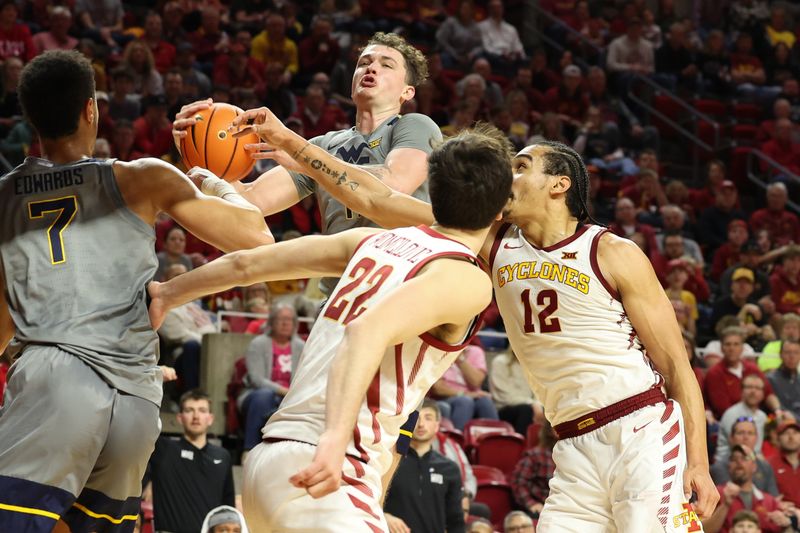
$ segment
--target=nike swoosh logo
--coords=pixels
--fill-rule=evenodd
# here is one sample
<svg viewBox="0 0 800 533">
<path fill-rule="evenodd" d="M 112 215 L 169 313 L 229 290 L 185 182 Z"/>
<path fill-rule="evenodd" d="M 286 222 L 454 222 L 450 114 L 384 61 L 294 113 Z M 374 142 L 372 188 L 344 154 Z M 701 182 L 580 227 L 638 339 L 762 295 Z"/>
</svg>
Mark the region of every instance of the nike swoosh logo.
<svg viewBox="0 0 800 533">
<path fill-rule="evenodd" d="M 636 426 L 633 430 L 634 434 L 643 429 L 653 421 L 651 419 L 651 421 L 637 428 Z"/>
<path fill-rule="evenodd" d="M 504 246 L 505 249 L 517 249 L 523 247 L 524 245 L 522 244 L 518 246 L 510 246 L 509 243 L 505 243 Z"/>
<path fill-rule="evenodd" d="M 218 464 L 222 463 L 222 460 L 220 459 L 215 459 L 213 460 L 214 464 Z"/>
</svg>

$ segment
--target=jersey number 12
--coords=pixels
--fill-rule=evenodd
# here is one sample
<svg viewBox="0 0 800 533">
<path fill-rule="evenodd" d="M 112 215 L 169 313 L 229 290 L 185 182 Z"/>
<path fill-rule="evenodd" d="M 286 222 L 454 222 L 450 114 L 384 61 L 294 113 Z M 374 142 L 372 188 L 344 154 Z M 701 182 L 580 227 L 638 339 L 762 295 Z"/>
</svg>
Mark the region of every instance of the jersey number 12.
<svg viewBox="0 0 800 533">
<path fill-rule="evenodd" d="M 537 316 L 539 327 L 539 333 L 547 333 L 560 332 L 561 328 L 559 318 L 551 316 L 558 310 L 558 295 L 556 291 L 552 289 L 541 290 L 537 295 L 536 304 L 543 307 L 536 316 Z M 524 329 L 525 333 L 536 333 L 536 328 L 533 322 L 533 311 L 532 307 L 530 289 L 524 289 L 521 294 L 521 298 L 524 310 Z"/>
<path fill-rule="evenodd" d="M 47 236 L 50 249 L 51 263 L 54 265 L 66 262 L 66 254 L 63 241 L 63 232 L 72 221 L 77 211 L 77 200 L 75 196 L 70 196 L 54 199 L 32 202 L 28 203 L 28 213 L 30 219 L 37 219 L 41 218 L 46 214 L 56 214 L 47 231 Z"/>
</svg>

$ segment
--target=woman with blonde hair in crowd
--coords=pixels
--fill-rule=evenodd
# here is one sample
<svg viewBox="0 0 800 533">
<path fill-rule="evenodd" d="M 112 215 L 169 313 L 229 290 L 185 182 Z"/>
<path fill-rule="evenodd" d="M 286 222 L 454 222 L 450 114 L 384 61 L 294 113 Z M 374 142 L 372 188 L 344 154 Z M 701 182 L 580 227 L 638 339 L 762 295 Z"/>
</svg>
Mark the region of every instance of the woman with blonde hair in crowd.
<svg viewBox="0 0 800 533">
<path fill-rule="evenodd" d="M 144 97 L 152 95 L 160 95 L 164 93 L 163 82 L 162 77 L 156 69 L 153 55 L 149 47 L 142 41 L 137 40 L 129 42 L 124 51 L 121 64 L 129 69 L 134 74 L 134 91 Z"/>
</svg>

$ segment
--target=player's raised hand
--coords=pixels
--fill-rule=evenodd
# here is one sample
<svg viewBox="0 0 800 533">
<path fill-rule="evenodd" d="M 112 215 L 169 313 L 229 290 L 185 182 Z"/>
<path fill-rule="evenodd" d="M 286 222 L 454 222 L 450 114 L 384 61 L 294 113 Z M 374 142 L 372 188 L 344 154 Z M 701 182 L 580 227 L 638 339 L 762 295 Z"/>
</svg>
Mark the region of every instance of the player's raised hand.
<svg viewBox="0 0 800 533">
<path fill-rule="evenodd" d="M 257 160 L 270 159 L 274 161 L 286 169 L 298 172 L 303 172 L 303 167 L 294 160 L 289 154 L 269 143 L 261 142 L 263 143 L 249 143 L 244 145 L 245 150 L 250 154 L 252 158 Z"/>
<path fill-rule="evenodd" d="M 187 135 L 186 130 L 195 124 L 196 120 L 195 116 L 197 112 L 210 108 L 213 103 L 213 99 L 208 99 L 196 101 L 189 104 L 184 105 L 176 115 L 176 117 L 172 124 L 172 133 L 175 144 L 179 149 L 180 140 Z"/>
<path fill-rule="evenodd" d="M 147 289 L 151 300 L 148 311 L 151 323 L 154 330 L 158 330 L 162 324 L 168 310 L 164 300 L 161 295 L 161 286 L 164 284 L 154 281 L 149 283 Z"/>
<path fill-rule="evenodd" d="M 345 459 L 346 443 L 328 433 L 323 433 L 317 446 L 313 461 L 310 465 L 293 476 L 289 480 L 292 485 L 298 488 L 304 488 L 312 498 L 318 499 L 334 492 L 339 489 L 342 477 L 342 466 Z"/>
<path fill-rule="evenodd" d="M 203 181 L 208 177 L 214 177 L 219 178 L 214 173 L 207 169 L 200 167 L 195 166 L 186 172 L 187 175 L 195 185 L 199 189 L 201 189 L 201 185 Z"/>
<path fill-rule="evenodd" d="M 695 466 L 688 466 L 684 474 L 684 491 L 687 502 L 693 490 L 696 495 L 696 500 L 693 504 L 696 512 L 701 519 L 710 517 L 715 509 L 719 499 L 719 494 L 713 481 L 710 475 L 707 467 Z"/>
</svg>

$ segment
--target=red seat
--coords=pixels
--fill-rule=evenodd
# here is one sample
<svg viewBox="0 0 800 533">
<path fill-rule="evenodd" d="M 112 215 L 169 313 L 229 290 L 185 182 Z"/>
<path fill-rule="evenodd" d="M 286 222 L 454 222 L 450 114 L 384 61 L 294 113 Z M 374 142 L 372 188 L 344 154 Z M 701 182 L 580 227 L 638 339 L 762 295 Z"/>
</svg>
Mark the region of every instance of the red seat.
<svg viewBox="0 0 800 533">
<path fill-rule="evenodd" d="M 732 150 L 729 165 L 729 173 L 728 178 L 736 184 L 741 195 L 743 190 L 747 189 L 750 182 L 747 175 L 748 169 L 748 157 L 753 148 L 743 147 L 737 147 Z"/>
<path fill-rule="evenodd" d="M 477 464 L 472 466 L 473 472 L 476 478 L 477 485 L 484 484 L 499 483 L 503 484 L 508 483 L 505 474 L 499 469 L 495 467 Z"/>
<path fill-rule="evenodd" d="M 707 150 L 703 147 L 696 145 L 694 147 L 700 159 L 705 161 L 717 156 L 716 155 L 716 140 L 722 140 L 724 136 L 724 132 L 719 125 L 720 131 L 718 138 L 716 135 L 716 129 L 713 123 L 698 119 L 696 133 L 700 140 L 712 147 L 712 150 Z"/>
<path fill-rule="evenodd" d="M 514 427 L 509 423 L 501 420 L 485 419 L 473 419 L 466 423 L 464 430 L 465 442 L 466 446 L 473 446 L 477 441 L 477 437 L 482 434 L 489 433 L 514 433 Z"/>
<path fill-rule="evenodd" d="M 542 425 L 537 423 L 533 423 L 528 426 L 526 434 L 526 449 L 532 448 L 538 445 L 540 438 L 540 433 Z"/>
<path fill-rule="evenodd" d="M 733 105 L 733 117 L 738 122 L 759 123 L 763 118 L 763 108 L 758 105 L 750 103 L 737 103 Z"/>
<path fill-rule="evenodd" d="M 757 141 L 759 130 L 758 126 L 750 124 L 738 124 L 733 127 L 731 133 L 734 140 L 741 145 L 754 145 Z"/>
<path fill-rule="evenodd" d="M 450 429 L 446 429 L 441 426 L 439 432 L 445 435 L 449 438 L 455 441 L 463 450 L 464 446 L 464 433 L 454 428 Z"/>
<path fill-rule="evenodd" d="M 154 522 L 153 505 L 151 501 L 145 501 L 141 501 L 141 505 L 142 525 L 140 529 L 141 533 L 154 533 Z"/>
<path fill-rule="evenodd" d="M 477 493 L 474 500 L 485 504 L 491 509 L 492 523 L 497 530 L 501 529 L 504 517 L 513 509 L 513 496 L 511 488 L 506 482 L 494 482 L 482 483 L 478 482 Z"/>
<path fill-rule="evenodd" d="M 525 449 L 525 439 L 521 435 L 514 433 L 489 433 L 479 436 L 474 451 L 475 463 L 481 465 L 494 466 L 509 476 L 519 460 Z"/>
<path fill-rule="evenodd" d="M 675 100 L 667 96 L 661 95 L 654 95 L 652 103 L 654 108 L 659 112 L 674 122 L 679 123 L 686 113 L 683 107 L 678 104 Z M 668 124 L 655 115 L 651 115 L 651 124 L 655 126 L 663 136 L 673 138 L 677 136 L 677 131 Z"/>
<path fill-rule="evenodd" d="M 721 101 L 710 99 L 695 99 L 692 103 L 697 110 L 713 118 L 722 119 L 727 119 L 729 115 L 727 105 Z"/>
</svg>

